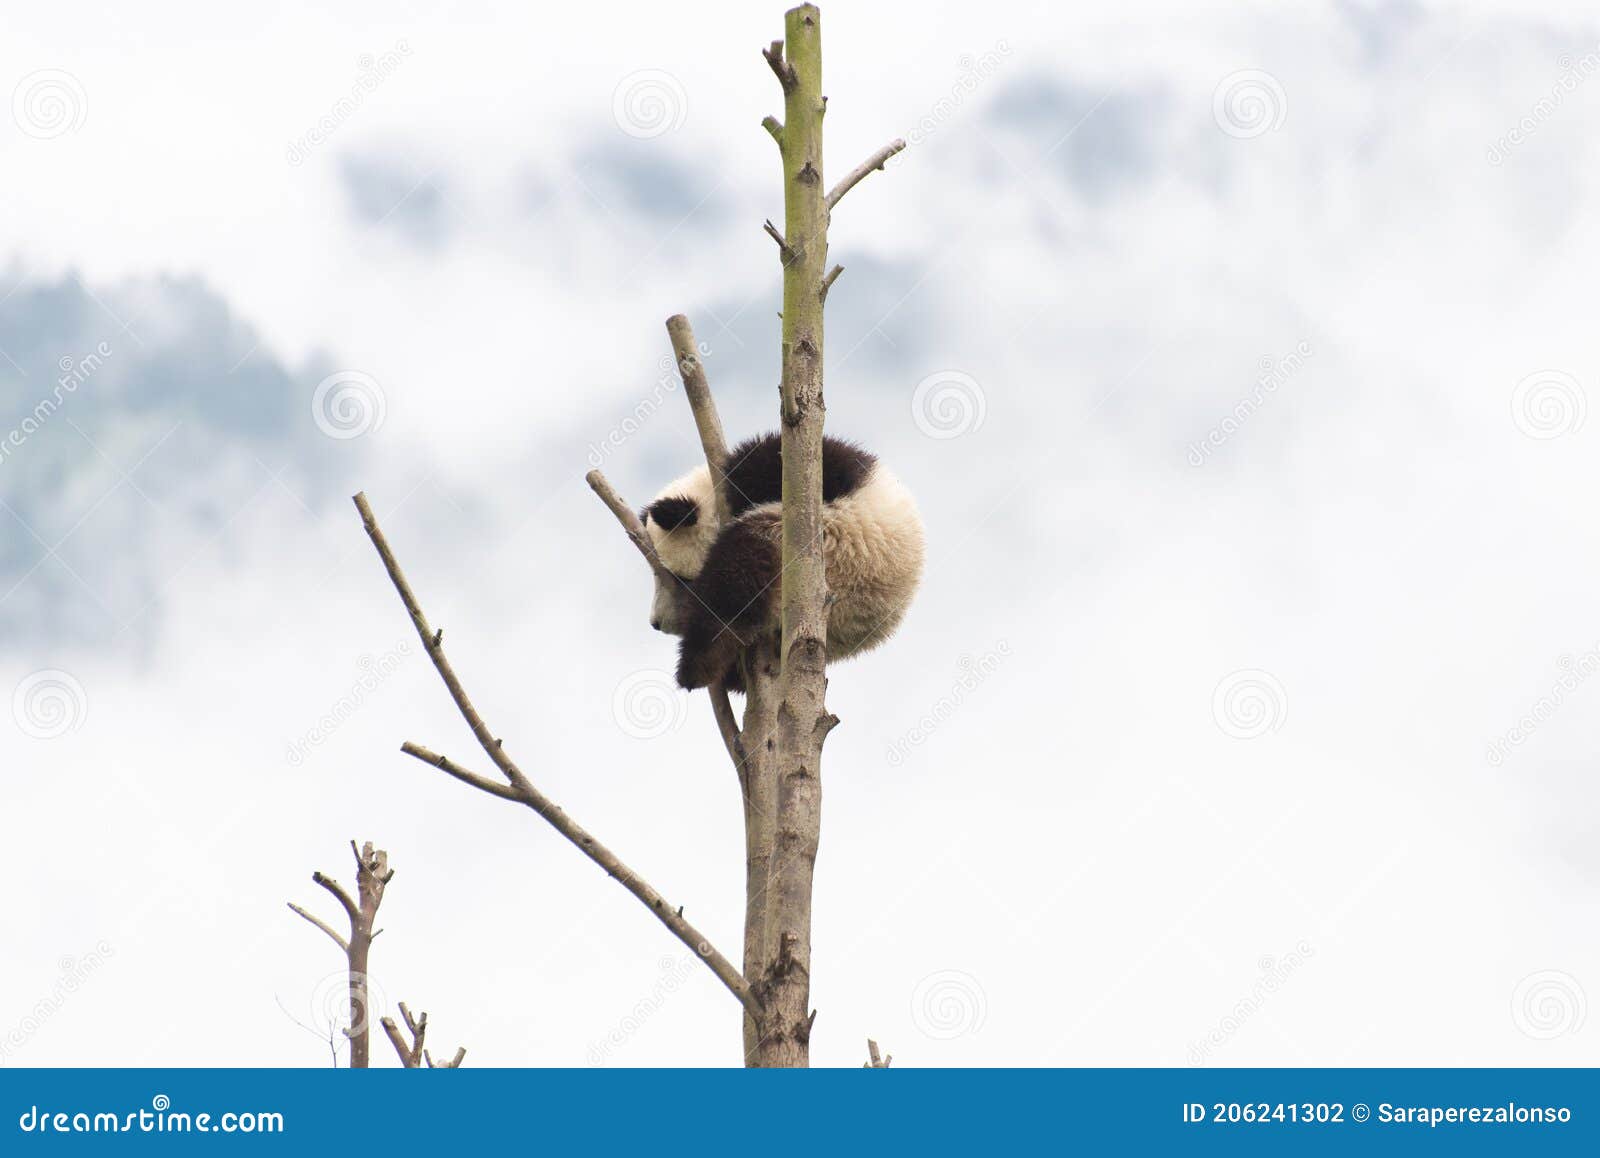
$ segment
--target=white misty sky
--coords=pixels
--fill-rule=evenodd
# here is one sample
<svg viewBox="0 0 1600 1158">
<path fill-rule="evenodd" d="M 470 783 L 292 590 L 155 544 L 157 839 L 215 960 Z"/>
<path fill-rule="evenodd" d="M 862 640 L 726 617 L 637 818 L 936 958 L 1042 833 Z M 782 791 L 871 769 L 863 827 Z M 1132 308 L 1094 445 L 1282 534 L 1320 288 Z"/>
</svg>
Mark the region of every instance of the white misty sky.
<svg viewBox="0 0 1600 1158">
<path fill-rule="evenodd" d="M 1593 339 L 1600 23 L 1578 4 L 1120 5 L 1112 12 L 1002 2 L 824 7 L 828 172 L 835 177 L 897 134 L 916 141 L 836 211 L 827 352 L 830 429 L 875 448 L 918 495 L 930 535 L 926 589 L 888 648 L 834 669 L 815 938 L 816 1061 L 860 1065 L 869 1033 L 905 1064 L 1581 1064 L 1595 1059 L 1600 696 L 1594 495 L 1600 492 L 1600 368 Z M 698 442 L 678 392 L 658 392 L 668 314 L 692 316 L 731 436 L 774 425 L 779 267 L 760 222 L 782 216 L 775 149 L 758 122 L 781 102 L 757 50 L 782 32 L 781 5 L 536 9 L 390 2 L 227 11 L 195 2 L 126 7 L 66 1 L 10 22 L 0 53 L 0 165 L 10 177 L 0 249 L 0 717 L 10 934 L 0 964 L 0 1056 L 6 1064 L 327 1064 L 325 1006 L 337 1008 L 340 956 L 284 902 L 336 916 L 312 869 L 352 882 L 350 837 L 386 846 L 396 869 L 372 963 L 381 994 L 430 1011 L 436 1048 L 469 1047 L 469 1064 L 735 1064 L 738 1008 L 628 896 L 527 812 L 474 793 L 398 752 L 408 738 L 488 770 L 416 642 L 347 500 L 364 488 L 477 704 L 524 769 L 734 955 L 743 907 L 737 794 L 704 699 L 661 694 L 674 644 L 648 629 L 649 574 L 581 479 L 593 456 L 635 504 L 694 461 Z M 379 407 L 316 417 L 317 386 L 334 373 Z M 360 706 L 329 731 L 318 724 L 365 682 Z M 88 369 L 46 413 L 64 364 Z"/>
</svg>

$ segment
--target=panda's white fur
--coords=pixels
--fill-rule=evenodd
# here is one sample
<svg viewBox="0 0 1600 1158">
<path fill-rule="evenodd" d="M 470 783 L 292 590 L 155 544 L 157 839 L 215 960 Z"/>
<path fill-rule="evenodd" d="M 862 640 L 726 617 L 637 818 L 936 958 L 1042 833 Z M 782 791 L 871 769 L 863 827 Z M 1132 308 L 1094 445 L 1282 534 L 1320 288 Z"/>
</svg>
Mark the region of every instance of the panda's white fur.
<svg viewBox="0 0 1600 1158">
<path fill-rule="evenodd" d="M 683 636 L 678 680 L 691 689 L 721 679 L 738 689 L 737 653 L 761 630 L 776 630 L 781 544 L 781 464 L 776 434 L 744 442 L 730 454 L 729 475 L 736 517 L 723 527 L 714 525 L 712 483 L 703 464 L 664 487 L 645 511 L 645 527 L 664 564 L 681 582 L 658 580 L 650 620 L 659 630 Z M 897 478 L 871 455 L 849 444 L 830 439 L 825 442 L 824 554 L 830 600 L 827 647 L 830 662 L 880 645 L 896 631 L 919 585 L 924 559 L 924 531 L 915 502 Z"/>
</svg>

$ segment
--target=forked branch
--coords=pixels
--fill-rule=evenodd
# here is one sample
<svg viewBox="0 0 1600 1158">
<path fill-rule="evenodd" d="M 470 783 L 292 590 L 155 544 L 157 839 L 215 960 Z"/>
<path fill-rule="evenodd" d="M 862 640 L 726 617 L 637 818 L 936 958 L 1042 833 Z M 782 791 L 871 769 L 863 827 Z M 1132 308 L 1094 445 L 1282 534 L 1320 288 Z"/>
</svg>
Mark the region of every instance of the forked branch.
<svg viewBox="0 0 1600 1158">
<path fill-rule="evenodd" d="M 402 750 L 448 772 L 456 778 L 506 799 L 514 799 L 530 808 L 649 909 L 681 941 L 692 949 L 745 1007 L 753 1013 L 760 1011 L 760 1003 L 740 972 L 657 891 L 534 786 L 505 752 L 502 742 L 488 728 L 467 695 L 442 649 L 442 630 L 434 632 L 387 541 L 364 494 L 353 496 L 364 526 L 427 651 L 460 712 L 487 755 L 505 777 L 507 785 L 496 785 L 489 779 L 462 769 L 453 770 L 448 760 L 408 742 Z M 638 527 L 638 520 L 607 486 L 595 488 L 620 520 Z M 641 526 L 634 542 L 655 567 L 661 564 Z M 592 487 L 599 472 L 591 472 Z"/>
<path fill-rule="evenodd" d="M 394 1019 L 386 1017 L 380 1021 L 404 1068 L 459 1068 L 466 1054 L 465 1048 L 459 1048 L 453 1060 L 436 1065 L 424 1044 L 428 1025 L 428 1014 L 424 1012 L 414 1019 L 405 1002 L 400 1002 L 398 1008 L 405 1022 L 411 1041 L 407 1043 Z"/>
<path fill-rule="evenodd" d="M 346 955 L 349 993 L 350 1024 L 344 1031 L 351 1043 L 350 1068 L 368 1068 L 369 1061 L 370 998 L 368 980 L 370 946 L 380 931 L 373 926 L 386 886 L 395 873 L 388 866 L 387 853 L 368 842 L 358 849 L 353 839 L 349 844 L 357 862 L 357 898 L 353 898 L 338 881 L 319 871 L 312 874 L 313 881 L 334 896 L 346 913 L 351 928 L 348 937 L 342 935 L 330 925 L 292 901 L 287 907 L 331 938 Z"/>
</svg>

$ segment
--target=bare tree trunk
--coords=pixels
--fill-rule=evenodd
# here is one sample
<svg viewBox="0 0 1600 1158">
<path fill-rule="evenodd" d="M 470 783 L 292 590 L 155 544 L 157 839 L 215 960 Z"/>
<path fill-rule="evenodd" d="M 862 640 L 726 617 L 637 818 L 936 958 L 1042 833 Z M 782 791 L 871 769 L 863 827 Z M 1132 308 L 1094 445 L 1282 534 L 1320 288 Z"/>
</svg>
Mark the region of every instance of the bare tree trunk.
<svg viewBox="0 0 1600 1158">
<path fill-rule="evenodd" d="M 823 327 L 828 214 L 823 177 L 823 118 L 820 12 L 805 4 L 786 13 L 784 42 L 770 47 L 766 55 L 785 93 L 785 123 L 767 126 L 780 145 L 785 189 L 785 226 L 779 249 L 784 261 L 781 402 L 782 498 L 781 636 L 775 698 L 765 686 L 754 697 L 763 704 L 776 699 L 775 728 L 760 750 L 752 778 L 771 794 L 777 809 L 771 837 L 760 967 L 754 973 L 764 1012 L 752 1064 L 763 1066 L 806 1066 L 809 1062 L 812 877 L 820 839 L 821 799 L 820 758 L 824 739 L 836 721 L 824 708 L 827 615 L 822 513 Z M 773 678 L 764 670 L 754 674 L 759 685 Z"/>
<path fill-rule="evenodd" d="M 742 735 L 746 760 L 743 780 L 746 847 L 746 902 L 743 967 L 746 978 L 760 977 L 765 961 L 770 867 L 776 828 L 775 737 L 777 728 L 779 656 L 774 641 L 764 640 L 749 648 L 743 659 L 747 696 Z M 758 1064 L 761 1029 L 747 1012 L 744 1021 L 744 1057 L 746 1066 Z"/>
<path fill-rule="evenodd" d="M 782 489 L 781 634 L 776 654 L 764 643 L 747 656 L 747 701 L 743 740 L 746 755 L 747 913 L 745 974 L 755 988 L 762 1008 L 753 1049 L 746 1023 L 747 1065 L 807 1066 L 813 1013 L 809 1008 L 813 876 L 820 842 L 822 747 L 837 720 L 825 706 L 828 608 L 823 517 L 824 307 L 828 291 L 843 269 L 827 266 L 829 212 L 848 191 L 905 146 L 899 139 L 882 148 L 825 194 L 823 180 L 823 128 L 826 100 L 822 92 L 820 11 L 808 3 L 785 13 L 785 36 L 763 52 L 785 96 L 785 122 L 769 117 L 762 122 L 779 146 L 784 177 L 785 221 L 783 232 L 766 222 L 783 261 L 782 368 L 780 390 Z M 763 860 L 766 866 L 764 883 L 756 879 Z"/>
<path fill-rule="evenodd" d="M 347 960 L 350 1018 L 350 1025 L 345 1031 L 350 1041 L 350 1068 L 368 1068 L 370 1060 L 370 1026 L 371 1016 L 368 974 L 371 943 L 377 935 L 373 926 L 386 886 L 395 873 L 388 866 L 388 854 L 367 841 L 359 850 L 352 839 L 350 846 L 357 863 L 357 901 L 336 880 L 320 872 L 313 872 L 313 880 L 336 898 L 347 915 L 351 931 L 346 938 L 302 907 L 290 902 L 289 908 L 323 931 L 345 952 Z"/>
</svg>

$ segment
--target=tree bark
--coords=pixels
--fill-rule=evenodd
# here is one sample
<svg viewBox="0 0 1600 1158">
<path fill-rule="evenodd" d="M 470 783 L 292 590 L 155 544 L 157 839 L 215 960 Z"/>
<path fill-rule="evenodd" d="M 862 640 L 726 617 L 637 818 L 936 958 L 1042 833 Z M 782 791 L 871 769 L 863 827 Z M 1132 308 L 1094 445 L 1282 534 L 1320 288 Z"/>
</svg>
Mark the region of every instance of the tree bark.
<svg viewBox="0 0 1600 1158">
<path fill-rule="evenodd" d="M 755 686 L 772 679 L 763 672 L 751 686 L 754 700 L 765 706 L 775 698 L 772 726 L 765 743 L 750 743 L 748 717 L 746 746 L 756 766 L 750 779 L 776 803 L 768 863 L 760 968 L 753 973 L 762 1011 L 752 1064 L 760 1067 L 809 1065 L 812 884 L 820 837 L 821 801 L 820 759 L 823 742 L 837 720 L 825 709 L 827 598 L 822 519 L 823 315 L 829 211 L 823 181 L 823 119 L 820 12 L 808 3 L 786 13 L 785 40 L 765 53 L 785 95 L 785 123 L 767 128 L 779 142 L 785 189 L 785 226 L 779 251 L 784 260 L 781 386 L 782 505 L 781 630 L 776 688 Z"/>
<path fill-rule="evenodd" d="M 743 659 L 747 696 L 741 737 L 745 760 L 742 782 L 746 844 L 746 900 L 743 969 L 747 978 L 760 978 L 765 965 L 769 879 L 777 817 L 775 768 L 779 656 L 774 640 L 762 640 L 748 649 Z M 762 1029 L 747 1011 L 744 1020 L 744 1057 L 746 1066 L 760 1065 Z"/>
</svg>

